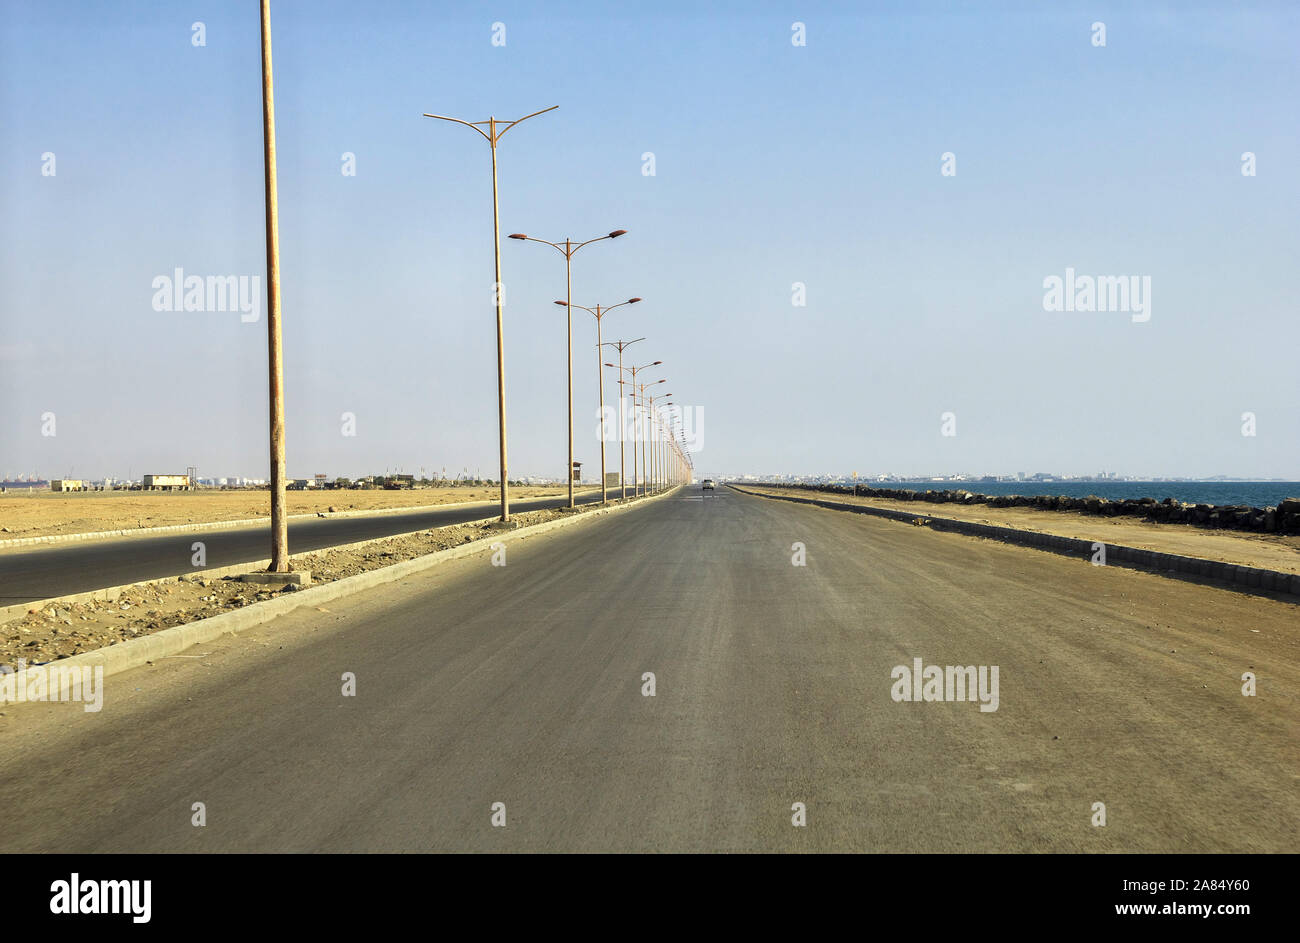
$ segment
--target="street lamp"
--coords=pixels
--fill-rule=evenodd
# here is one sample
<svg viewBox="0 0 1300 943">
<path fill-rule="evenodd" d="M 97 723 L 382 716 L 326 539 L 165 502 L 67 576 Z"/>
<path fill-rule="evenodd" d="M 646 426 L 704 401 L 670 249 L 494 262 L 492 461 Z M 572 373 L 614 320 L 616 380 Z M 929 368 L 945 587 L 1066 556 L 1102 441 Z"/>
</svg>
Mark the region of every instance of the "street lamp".
<svg viewBox="0 0 1300 943">
<path fill-rule="evenodd" d="M 619 382 L 620 386 L 619 407 L 620 468 L 620 500 L 625 500 L 626 496 L 625 475 L 625 402 L 622 391 L 623 351 L 633 344 L 646 339 L 642 337 L 631 341 L 624 341 L 608 342 L 598 345 L 598 358 L 601 346 L 614 346 L 619 352 Z M 601 384 L 603 401 L 603 373 L 602 371 Z M 602 440 L 604 436 L 603 419 L 602 413 Z M 614 364 L 606 363 L 605 366 L 614 367 Z"/>
<path fill-rule="evenodd" d="M 573 479 L 574 457 L 573 369 L 572 342 L 572 317 L 570 309 L 567 316 L 568 325 L 568 482 L 569 498 L 568 505 L 571 509 L 575 507 Z M 551 246 L 564 255 L 566 262 L 566 300 L 571 303 L 571 260 L 576 251 L 586 245 L 606 239 L 614 239 L 627 233 L 621 229 L 577 244 L 566 238 L 563 244 L 550 242 L 520 233 L 511 234 L 508 238 L 524 241 L 532 241 Z M 605 473 L 602 448 L 602 490 Z"/>
<path fill-rule="evenodd" d="M 506 420 L 504 374 L 503 322 L 502 312 L 503 303 L 500 260 L 499 207 L 497 172 L 497 145 L 504 134 L 516 125 L 530 118 L 556 109 L 559 106 L 552 106 L 510 122 L 499 122 L 492 116 L 487 121 L 469 122 L 460 119 L 426 113 L 425 117 L 455 122 L 471 128 L 482 135 L 489 143 L 491 150 L 493 201 L 494 260 L 495 268 L 494 297 L 496 310 L 499 419 L 501 506 L 501 522 L 509 522 L 509 511 Z M 488 130 L 484 131 L 479 125 L 486 125 Z"/>
<path fill-rule="evenodd" d="M 654 428 L 654 441 L 652 445 L 652 464 L 654 468 L 654 483 L 657 485 L 662 483 L 662 463 L 663 455 L 660 438 L 659 425 L 659 418 L 654 405 L 657 400 L 665 400 L 671 397 L 673 393 L 666 393 L 658 396 L 649 396 L 649 406 L 651 418 L 651 423 Z"/>
<path fill-rule="evenodd" d="M 625 367 L 619 366 L 620 372 L 620 399 L 623 395 L 622 390 L 623 383 L 622 372 L 631 372 L 632 380 L 628 382 L 632 389 L 633 401 L 634 425 L 637 417 L 635 400 L 636 386 L 636 377 L 638 373 L 651 367 L 661 365 L 663 361 L 654 361 L 654 362 L 635 367 Z M 636 496 L 637 488 L 641 480 L 636 471 L 636 444 L 634 440 L 633 458 L 634 472 L 634 496 Z M 614 367 L 614 364 L 606 363 L 605 366 Z M 620 365 L 621 363 L 621 350 L 620 352 Z"/>
<path fill-rule="evenodd" d="M 596 304 L 595 309 L 579 305 L 574 305 L 566 301 L 556 301 L 555 304 L 565 306 L 570 309 L 576 307 L 589 312 L 596 318 L 598 338 L 597 348 L 599 392 L 599 402 L 601 429 L 601 473 L 602 503 L 607 503 L 607 491 L 605 482 L 606 466 L 604 400 L 603 393 L 603 372 L 600 368 L 601 362 L 601 322 L 604 315 L 618 307 L 638 303 L 643 299 L 639 297 L 633 297 L 624 302 L 605 307 Z"/>
<path fill-rule="evenodd" d="M 638 481 L 642 495 L 648 495 L 648 481 L 649 473 L 647 463 L 647 447 L 649 435 L 649 423 L 650 417 L 647 410 L 646 420 L 642 425 L 640 432 L 642 459 L 641 463 L 642 475 Z M 659 379 L 648 384 L 644 383 L 639 384 L 641 395 L 640 399 L 642 408 L 646 409 L 646 387 L 668 382 L 665 379 Z M 633 382 L 634 410 L 636 405 L 636 390 L 638 385 Z"/>
</svg>

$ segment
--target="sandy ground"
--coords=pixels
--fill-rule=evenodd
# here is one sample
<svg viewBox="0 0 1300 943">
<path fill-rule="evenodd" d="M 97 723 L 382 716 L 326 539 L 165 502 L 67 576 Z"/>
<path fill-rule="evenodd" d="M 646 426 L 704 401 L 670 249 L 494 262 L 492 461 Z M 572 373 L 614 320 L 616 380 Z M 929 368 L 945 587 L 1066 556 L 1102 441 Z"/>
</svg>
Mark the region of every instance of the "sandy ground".
<svg viewBox="0 0 1300 943">
<path fill-rule="evenodd" d="M 242 582 L 233 577 L 209 578 L 199 573 L 180 582 L 150 583 L 124 591 L 117 600 L 77 603 L 33 609 L 25 618 L 0 625 L 0 664 L 14 665 L 20 657 L 28 664 L 49 662 L 273 598 L 278 593 L 297 591 L 296 587 L 274 588 Z M 325 550 L 291 557 L 292 569 L 310 571 L 314 584 L 327 583 L 479 539 L 491 534 L 491 525 L 469 524 L 438 528 L 417 534 L 385 539 L 355 548 Z M 528 526 L 576 513 L 548 509 L 511 515 L 517 526 Z M 599 505 L 580 506 L 576 514 L 596 509 Z"/>
<path fill-rule="evenodd" d="M 127 491 L 56 493 L 48 491 L 0 494 L 0 539 L 132 529 L 178 524 L 227 521 L 269 517 L 269 495 L 268 491 L 153 492 Z M 333 508 L 339 511 L 387 509 L 499 499 L 499 490 L 490 486 L 400 490 L 357 490 L 289 491 L 286 496 L 289 514 L 308 514 Z M 510 488 L 512 498 L 557 496 L 567 492 L 563 485 Z"/>
<path fill-rule="evenodd" d="M 1205 529 L 1187 525 L 1151 523 L 1131 518 L 1111 518 L 1070 511 L 1053 511 L 1030 508 L 995 508 L 984 505 L 966 505 L 860 497 L 807 490 L 744 484 L 746 489 L 809 498 L 819 498 L 913 513 L 920 517 L 948 518 L 1090 540 L 1292 573 L 1300 572 L 1300 536 L 1252 533 Z"/>
</svg>

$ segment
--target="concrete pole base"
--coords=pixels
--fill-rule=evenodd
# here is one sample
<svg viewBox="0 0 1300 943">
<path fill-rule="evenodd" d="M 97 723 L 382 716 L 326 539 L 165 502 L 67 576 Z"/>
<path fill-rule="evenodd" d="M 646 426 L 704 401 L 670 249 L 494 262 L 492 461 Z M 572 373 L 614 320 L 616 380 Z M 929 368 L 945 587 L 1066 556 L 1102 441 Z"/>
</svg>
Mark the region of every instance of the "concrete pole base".
<svg viewBox="0 0 1300 943">
<path fill-rule="evenodd" d="M 285 573 L 259 571 L 251 573 L 242 574 L 239 579 L 244 582 L 274 585 L 292 585 L 303 587 L 311 585 L 311 571 L 297 571 Z"/>
</svg>

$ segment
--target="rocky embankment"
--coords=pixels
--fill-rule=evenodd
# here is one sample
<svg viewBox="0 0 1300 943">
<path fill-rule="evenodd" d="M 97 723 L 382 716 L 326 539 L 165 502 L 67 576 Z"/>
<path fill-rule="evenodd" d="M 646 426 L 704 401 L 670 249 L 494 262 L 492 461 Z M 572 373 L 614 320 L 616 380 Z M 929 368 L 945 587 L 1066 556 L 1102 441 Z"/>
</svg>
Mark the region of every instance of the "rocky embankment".
<svg viewBox="0 0 1300 943">
<path fill-rule="evenodd" d="M 797 490 L 939 504 L 982 505 L 997 508 L 1019 507 L 1051 511 L 1068 511 L 1111 517 L 1129 516 L 1155 522 L 1183 524 L 1212 528 L 1271 533 L 1300 533 L 1300 498 L 1286 498 L 1278 506 L 1258 507 L 1239 505 L 1188 504 L 1168 498 L 1160 502 L 1152 498 L 1112 500 L 1095 496 L 1079 497 L 1060 496 L 986 495 L 963 490 L 920 491 L 904 489 L 799 484 L 781 486 Z"/>
</svg>

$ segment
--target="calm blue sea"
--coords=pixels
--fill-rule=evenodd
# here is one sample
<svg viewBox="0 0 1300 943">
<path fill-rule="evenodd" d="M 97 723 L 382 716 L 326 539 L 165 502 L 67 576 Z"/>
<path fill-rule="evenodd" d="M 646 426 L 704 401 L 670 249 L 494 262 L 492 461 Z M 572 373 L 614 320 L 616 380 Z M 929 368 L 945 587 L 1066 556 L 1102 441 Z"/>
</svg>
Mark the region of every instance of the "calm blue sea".
<svg viewBox="0 0 1300 943">
<path fill-rule="evenodd" d="M 946 482 L 915 481 L 879 483 L 863 482 L 869 486 L 921 490 L 963 489 L 981 494 L 1058 495 L 1081 497 L 1091 495 L 1116 500 L 1150 497 L 1159 500 L 1170 498 L 1184 502 L 1223 505 L 1275 506 L 1282 500 L 1289 497 L 1300 498 L 1300 482 L 1173 482 L 1151 481 L 1078 482 Z"/>
</svg>

